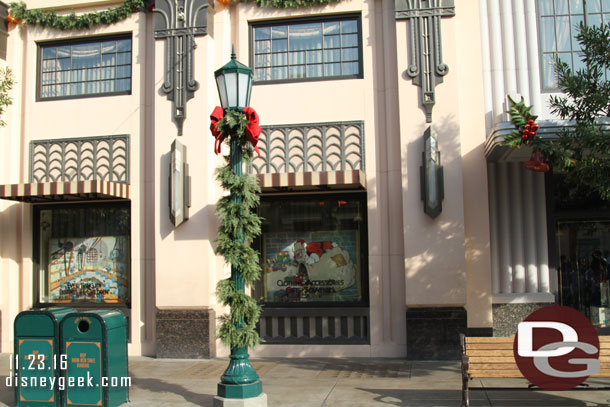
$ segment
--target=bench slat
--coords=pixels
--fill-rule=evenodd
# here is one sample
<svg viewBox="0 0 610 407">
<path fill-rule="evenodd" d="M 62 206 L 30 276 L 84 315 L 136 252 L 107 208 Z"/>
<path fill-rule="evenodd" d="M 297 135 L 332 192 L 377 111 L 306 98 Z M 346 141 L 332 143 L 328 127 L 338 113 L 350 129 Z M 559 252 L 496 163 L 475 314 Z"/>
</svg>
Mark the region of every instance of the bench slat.
<svg viewBox="0 0 610 407">
<path fill-rule="evenodd" d="M 515 358 L 512 356 L 509 357 L 507 356 L 489 357 L 487 356 L 469 356 L 469 360 L 470 364 L 485 363 L 509 363 L 514 362 Z"/>
<path fill-rule="evenodd" d="M 476 350 L 472 350 L 467 352 L 467 355 L 472 356 L 481 356 L 498 357 L 502 356 L 509 357 L 514 357 L 514 354 L 512 349 L 504 349 L 486 350 L 482 350 L 478 349 Z"/>
<path fill-rule="evenodd" d="M 524 377 L 519 370 L 492 370 L 470 371 L 469 369 L 470 377 L 473 378 L 520 378 Z"/>
<path fill-rule="evenodd" d="M 467 343 L 466 345 L 466 349 L 467 351 L 472 350 L 482 349 L 482 350 L 505 349 L 513 349 L 513 343 L 511 342 L 503 342 L 499 343 Z"/>
<path fill-rule="evenodd" d="M 514 337 L 466 337 L 465 339 L 467 344 L 472 343 L 503 343 L 508 342 L 512 343 L 514 341 Z"/>
<path fill-rule="evenodd" d="M 474 363 L 469 365 L 469 370 L 491 370 L 495 369 L 502 370 L 512 370 L 519 369 L 516 363 L 512 362 L 512 363 L 508 362 L 498 363 Z"/>
</svg>

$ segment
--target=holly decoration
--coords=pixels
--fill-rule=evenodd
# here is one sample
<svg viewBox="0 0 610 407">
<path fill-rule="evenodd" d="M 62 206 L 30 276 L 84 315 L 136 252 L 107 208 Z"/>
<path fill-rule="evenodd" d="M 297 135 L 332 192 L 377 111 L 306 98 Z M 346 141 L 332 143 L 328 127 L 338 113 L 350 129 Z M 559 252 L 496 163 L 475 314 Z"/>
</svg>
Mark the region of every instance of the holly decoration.
<svg viewBox="0 0 610 407">
<path fill-rule="evenodd" d="M 536 133 L 539 127 L 535 122 L 538 117 L 530 113 L 532 106 L 526 106 L 523 96 L 519 102 L 516 102 L 508 95 L 510 106 L 508 113 L 511 117 L 511 123 L 515 126 L 515 130 L 505 137 L 504 144 L 513 147 L 519 147 L 524 144 L 530 144 L 536 136 Z"/>
<path fill-rule="evenodd" d="M 68 15 L 64 15 L 60 16 L 56 14 L 55 10 L 45 11 L 41 9 L 35 9 L 29 10 L 23 1 L 9 3 L 10 14 L 18 21 L 23 21 L 27 24 L 62 30 L 79 30 L 88 29 L 98 25 L 108 25 L 116 23 L 129 17 L 133 13 L 145 10 L 147 0 L 125 0 L 121 5 L 98 12 L 93 12 L 77 15 L 73 12 Z"/>
<path fill-rule="evenodd" d="M 232 168 L 229 155 L 225 155 L 225 166 L 216 169 L 216 178 L 224 189 L 231 193 L 221 198 L 217 203 L 216 213 L 221 220 L 216 241 L 218 245 L 216 253 L 222 255 L 228 264 L 238 271 L 245 285 L 251 285 L 260 278 L 259 253 L 248 245 L 261 233 L 261 218 L 256 214 L 255 210 L 259 203 L 260 188 L 255 178 L 249 174 L 238 175 Z M 237 287 L 234 278 L 222 280 L 217 284 L 216 296 L 222 304 L 230 307 L 230 314 L 220 317 L 221 324 L 218 335 L 222 342 L 231 347 L 253 347 L 261 341 L 255 328 L 260 316 L 261 308 L 255 300 Z M 224 142 L 231 142 L 231 148 L 241 149 L 243 162 L 249 164 L 253 157 L 251 142 L 246 134 L 249 121 L 247 114 L 237 111 L 228 110 L 221 119 L 214 123 L 212 132 L 222 133 Z"/>
<path fill-rule="evenodd" d="M 530 170 L 538 172 L 546 172 L 551 169 L 546 159 L 552 155 L 551 143 L 547 141 L 543 141 L 539 138 L 535 138 L 539 127 L 534 121 L 538 118 L 531 113 L 532 106 L 526 105 L 523 96 L 518 103 L 508 96 L 510 107 L 507 112 L 511 117 L 511 123 L 515 126 L 515 130 L 505 137 L 503 144 L 512 147 L 518 148 L 524 145 L 530 145 L 534 150 L 529 161 L 525 162 L 525 167 Z"/>
</svg>

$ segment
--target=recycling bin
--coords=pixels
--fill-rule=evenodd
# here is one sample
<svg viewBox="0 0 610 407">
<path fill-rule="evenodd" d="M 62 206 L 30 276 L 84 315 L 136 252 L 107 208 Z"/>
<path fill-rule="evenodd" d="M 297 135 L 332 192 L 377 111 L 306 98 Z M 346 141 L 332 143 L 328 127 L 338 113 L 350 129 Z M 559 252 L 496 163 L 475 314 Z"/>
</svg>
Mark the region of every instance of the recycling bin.
<svg viewBox="0 0 610 407">
<path fill-rule="evenodd" d="M 127 347 L 127 329 L 125 316 L 118 310 L 94 310 L 86 312 L 79 312 L 68 314 L 62 321 L 60 326 L 62 354 L 66 355 L 67 361 L 67 368 L 62 372 L 65 378 L 66 384 L 64 397 L 66 406 L 71 407 L 99 406 L 110 407 L 118 406 L 128 401 L 128 389 L 131 383 L 128 374 Z"/>
<path fill-rule="evenodd" d="M 15 389 L 15 407 L 37 407 L 62 406 L 62 393 L 58 383 L 61 372 L 60 337 L 60 323 L 66 315 L 74 312 L 74 308 L 64 307 L 54 307 L 20 312 L 14 320 L 14 357 L 10 360 L 13 374 L 10 378 Z"/>
</svg>

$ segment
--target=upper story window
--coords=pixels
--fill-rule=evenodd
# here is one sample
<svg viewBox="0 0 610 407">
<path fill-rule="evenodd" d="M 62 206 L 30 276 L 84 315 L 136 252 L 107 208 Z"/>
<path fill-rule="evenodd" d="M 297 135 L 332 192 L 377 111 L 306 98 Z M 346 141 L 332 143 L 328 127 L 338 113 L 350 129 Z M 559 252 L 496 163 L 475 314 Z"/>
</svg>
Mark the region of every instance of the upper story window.
<svg viewBox="0 0 610 407">
<path fill-rule="evenodd" d="M 59 98 L 80 97 L 119 94 L 130 94 L 131 88 L 132 35 L 97 38 L 91 38 L 67 41 L 43 43 L 39 43 L 39 63 L 38 98 L 42 100 Z"/>
<path fill-rule="evenodd" d="M 610 0 L 538 0 L 540 47 L 542 62 L 542 87 L 546 90 L 557 90 L 557 78 L 553 68 L 553 59 L 555 54 L 575 71 L 586 67 L 581 57 L 580 47 L 576 39 L 579 24 L 583 22 L 588 26 L 598 26 L 610 22 Z"/>
<path fill-rule="evenodd" d="M 349 16 L 336 16 L 314 19 L 303 19 L 269 23 L 252 23 L 252 59 L 254 63 L 254 80 L 259 82 L 266 81 L 318 80 L 329 78 L 362 78 L 362 47 L 360 18 L 357 14 Z"/>
</svg>

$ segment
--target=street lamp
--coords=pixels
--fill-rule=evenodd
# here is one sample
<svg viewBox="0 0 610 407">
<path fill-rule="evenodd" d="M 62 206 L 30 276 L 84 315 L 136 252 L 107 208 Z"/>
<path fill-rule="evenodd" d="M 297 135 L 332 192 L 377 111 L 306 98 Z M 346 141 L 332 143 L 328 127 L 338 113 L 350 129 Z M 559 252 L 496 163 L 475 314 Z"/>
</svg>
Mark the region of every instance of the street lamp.
<svg viewBox="0 0 610 407">
<path fill-rule="evenodd" d="M 219 69 L 214 72 L 221 103 L 223 109 L 228 110 L 237 110 L 242 111 L 245 107 L 249 105 L 250 101 L 253 73 L 252 69 L 236 60 L 235 52 L 233 47 L 231 57 L 231 61 Z"/>
<path fill-rule="evenodd" d="M 252 403 L 239 404 L 246 406 L 266 406 L 266 396 L 262 391 L 262 383 L 249 361 L 248 347 L 232 345 L 229 365 L 221 377 L 221 381 L 218 385 L 218 396 L 215 400 L 214 406 L 225 405 L 223 400 L 230 399 L 251 399 Z M 250 100 L 253 72 L 249 67 L 237 61 L 233 47 L 231 57 L 231 61 L 219 69 L 214 73 L 223 110 L 243 111 L 249 104 Z M 230 164 L 233 171 L 237 176 L 242 177 L 242 153 L 237 137 L 231 135 L 230 142 Z M 245 292 L 245 280 L 239 269 L 234 264 L 231 269 L 231 278 L 237 290 Z M 244 234 L 241 230 L 233 239 L 242 244 L 244 243 Z M 231 200 L 241 205 L 242 197 L 232 193 Z M 235 326 L 239 328 L 243 326 L 243 321 L 236 322 Z M 226 405 L 234 405 L 229 402 Z"/>
</svg>

